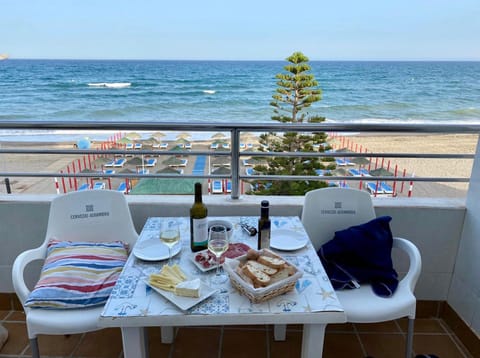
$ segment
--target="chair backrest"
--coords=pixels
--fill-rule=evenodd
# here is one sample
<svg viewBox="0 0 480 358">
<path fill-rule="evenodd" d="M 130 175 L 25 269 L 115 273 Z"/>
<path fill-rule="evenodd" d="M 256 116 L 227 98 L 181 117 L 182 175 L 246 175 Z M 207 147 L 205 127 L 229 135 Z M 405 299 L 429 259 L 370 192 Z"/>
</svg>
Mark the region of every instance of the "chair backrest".
<svg viewBox="0 0 480 358">
<path fill-rule="evenodd" d="M 52 238 L 56 238 L 60 240 L 79 241 L 122 241 L 130 244 L 130 248 L 132 248 L 138 237 L 133 224 L 127 201 L 122 193 L 110 190 L 86 190 L 88 191 L 72 192 L 55 198 L 51 203 L 45 243 Z"/>
<path fill-rule="evenodd" d="M 335 231 L 345 229 L 351 226 L 361 224 L 370 221 L 376 217 L 370 195 L 366 192 L 355 189 L 343 188 L 323 188 L 311 191 L 306 194 L 302 214 L 302 222 L 316 250 L 323 244 L 333 238 Z"/>
</svg>

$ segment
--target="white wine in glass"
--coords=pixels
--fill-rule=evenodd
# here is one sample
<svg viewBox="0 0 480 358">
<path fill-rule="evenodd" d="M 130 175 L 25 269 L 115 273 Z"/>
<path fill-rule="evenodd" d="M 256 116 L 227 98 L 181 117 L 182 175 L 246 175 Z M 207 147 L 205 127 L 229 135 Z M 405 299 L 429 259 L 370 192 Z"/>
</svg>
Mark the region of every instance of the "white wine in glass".
<svg viewBox="0 0 480 358">
<path fill-rule="evenodd" d="M 162 226 L 160 233 L 160 239 L 168 248 L 169 255 L 168 260 L 168 264 L 171 265 L 171 251 L 173 247 L 180 239 L 180 234 L 178 224 L 174 222 L 169 222 Z"/>
<path fill-rule="evenodd" d="M 226 282 L 228 278 L 226 274 L 220 272 L 220 259 L 223 253 L 227 251 L 229 245 L 226 226 L 221 225 L 214 225 L 209 228 L 208 247 L 209 251 L 215 255 L 216 259 L 216 272 L 215 277 L 211 279 L 212 284 L 220 284 Z"/>
</svg>

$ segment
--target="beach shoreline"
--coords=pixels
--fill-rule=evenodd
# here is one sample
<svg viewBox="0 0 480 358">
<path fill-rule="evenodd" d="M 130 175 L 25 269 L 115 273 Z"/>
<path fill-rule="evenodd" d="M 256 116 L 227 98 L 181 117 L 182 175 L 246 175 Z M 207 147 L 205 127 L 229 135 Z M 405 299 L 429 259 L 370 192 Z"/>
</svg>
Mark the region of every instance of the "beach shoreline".
<svg viewBox="0 0 480 358">
<path fill-rule="evenodd" d="M 475 153 L 478 136 L 471 134 L 414 134 L 402 135 L 394 133 L 383 134 L 377 133 L 362 133 L 357 135 L 339 136 L 334 136 L 329 139 L 329 143 L 336 149 L 350 149 L 354 151 L 382 153 L 460 153 L 464 154 Z M 472 159 L 432 159 L 410 158 L 383 158 L 383 168 L 389 168 L 392 173 L 396 167 L 398 176 L 440 177 L 451 176 L 469 178 L 473 163 Z M 32 172 L 36 173 L 47 172 L 67 172 L 67 168 L 73 162 L 78 163 L 77 167 L 89 162 L 84 155 L 72 153 L 72 155 L 50 154 L 2 154 L 3 159 L 0 165 L 0 171 L 12 173 Z M 450 197 L 465 196 L 468 188 L 468 183 L 434 183 L 416 182 L 413 192 L 413 196 Z M 25 177 L 14 177 L 9 178 L 13 193 L 56 194 L 56 186 L 53 178 Z M 28 142 L 0 141 L 0 148 L 29 149 L 73 149 L 76 141 L 47 142 Z M 210 143 L 214 140 L 203 140 L 197 141 L 192 141 L 192 150 L 205 151 L 210 150 Z M 195 156 L 190 156 L 187 166 L 183 169 L 186 174 L 192 173 Z M 165 157 L 157 157 L 159 162 L 152 170 L 156 171 L 165 166 L 161 162 Z M 112 178 L 111 188 L 116 189 L 121 178 Z M 102 142 L 96 141 L 91 144 L 92 149 L 100 149 Z M 370 167 L 374 170 L 374 166 L 380 167 L 381 163 L 372 159 Z M 95 170 L 102 171 L 102 161 L 98 161 Z M 350 181 L 351 187 L 358 188 L 360 184 L 356 181 Z M 5 193 L 6 189 L 2 177 L 1 193 Z M 167 141 L 170 149 L 175 145 L 175 141 Z M 398 193 L 406 196 L 406 182 L 403 186 L 404 193 Z M 151 146 L 143 149 L 151 150 Z M 243 175 L 244 167 L 240 167 Z M 67 191 L 71 191 L 67 183 Z M 91 159 L 88 165 L 92 166 Z M 62 186 L 59 184 L 62 193 Z"/>
</svg>

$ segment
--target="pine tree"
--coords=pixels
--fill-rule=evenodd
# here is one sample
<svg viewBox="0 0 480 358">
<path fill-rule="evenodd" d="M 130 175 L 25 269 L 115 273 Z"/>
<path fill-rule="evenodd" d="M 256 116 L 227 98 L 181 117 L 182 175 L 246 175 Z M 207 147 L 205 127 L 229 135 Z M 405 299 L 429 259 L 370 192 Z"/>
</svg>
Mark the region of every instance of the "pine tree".
<svg viewBox="0 0 480 358">
<path fill-rule="evenodd" d="M 321 91 L 318 87 L 318 83 L 310 72 L 311 68 L 308 63 L 309 59 L 302 52 L 296 52 L 286 59 L 291 64 L 284 66 L 285 73 L 276 74 L 278 87 L 270 104 L 274 109 L 274 114 L 271 119 L 284 123 L 321 123 L 326 118 L 316 115 L 310 115 L 306 110 L 314 103 L 321 100 Z M 323 151 L 328 148 L 324 145 L 328 136 L 323 132 L 308 134 L 293 132 L 287 132 L 282 134 L 272 133 L 260 135 L 260 150 L 274 152 L 311 152 L 315 150 Z M 325 169 L 324 161 L 330 161 L 324 157 L 321 162 L 318 157 L 264 157 L 265 164 L 255 166 L 253 170 L 265 175 L 316 175 L 315 169 Z M 297 181 L 275 181 L 271 182 L 259 181 L 254 194 L 271 195 L 302 195 L 311 190 L 327 186 L 324 181 L 310 181 L 301 180 Z M 326 168 L 333 169 L 336 165 L 330 164 Z M 316 150 L 314 145 L 319 145 Z"/>
</svg>

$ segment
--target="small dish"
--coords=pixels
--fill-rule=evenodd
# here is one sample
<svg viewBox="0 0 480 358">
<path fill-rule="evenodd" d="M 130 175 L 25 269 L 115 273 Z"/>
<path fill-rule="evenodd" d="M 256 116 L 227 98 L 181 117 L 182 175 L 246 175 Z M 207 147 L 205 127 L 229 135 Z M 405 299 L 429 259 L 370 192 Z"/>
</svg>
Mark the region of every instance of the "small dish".
<svg viewBox="0 0 480 358">
<path fill-rule="evenodd" d="M 208 230 L 209 230 L 211 226 L 217 225 L 221 225 L 226 227 L 228 239 L 231 239 L 234 229 L 233 231 L 233 226 L 231 222 L 226 220 L 223 220 L 215 219 L 213 220 L 209 220 L 208 223 Z"/>
<path fill-rule="evenodd" d="M 203 272 L 206 272 L 216 268 L 216 260 L 214 255 L 207 249 L 191 254 L 191 259 L 195 266 Z M 227 257 L 232 259 L 243 255 L 247 253 L 250 248 L 248 245 L 241 243 L 230 243 L 228 250 L 222 255 L 222 259 L 223 258 Z M 223 263 L 221 260 L 220 267 Z"/>
<path fill-rule="evenodd" d="M 279 229 L 275 230 L 272 230 L 270 243 L 270 247 L 276 249 L 286 251 L 292 251 L 297 250 L 302 248 L 309 242 L 309 238 L 306 235 L 296 231 L 285 229 Z"/>
<path fill-rule="evenodd" d="M 169 254 L 168 247 L 162 243 L 159 239 L 151 239 L 139 242 L 135 246 L 133 250 L 133 254 L 139 259 L 146 261 L 159 261 L 164 260 L 169 258 Z M 172 249 L 171 255 L 173 257 L 178 254 L 181 250 L 181 243 L 177 243 Z"/>
<path fill-rule="evenodd" d="M 148 281 L 145 281 L 146 285 L 161 295 L 174 304 L 180 309 L 185 311 L 191 308 L 217 292 L 217 289 L 214 289 L 207 285 L 202 282 L 200 288 L 200 297 L 196 298 L 187 297 L 179 296 L 175 295 L 173 292 L 160 289 L 153 286 L 148 283 Z"/>
</svg>

